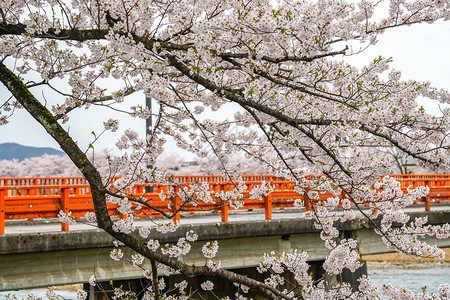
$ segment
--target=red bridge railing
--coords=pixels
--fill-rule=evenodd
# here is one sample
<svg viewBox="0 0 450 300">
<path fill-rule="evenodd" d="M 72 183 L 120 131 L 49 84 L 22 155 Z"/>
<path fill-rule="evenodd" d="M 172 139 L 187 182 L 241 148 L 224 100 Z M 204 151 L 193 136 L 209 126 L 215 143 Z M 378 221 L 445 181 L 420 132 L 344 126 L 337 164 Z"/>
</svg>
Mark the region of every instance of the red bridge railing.
<svg viewBox="0 0 450 300">
<path fill-rule="evenodd" d="M 75 218 L 83 217 L 87 212 L 94 212 L 89 185 L 84 178 L 70 177 L 68 178 L 0 178 L 0 235 L 5 232 L 5 220 L 20 219 L 57 218 L 59 212 L 70 213 Z M 270 175 L 250 175 L 241 177 L 248 189 L 244 192 L 244 204 L 241 210 L 264 209 L 266 219 L 272 219 L 272 208 L 284 208 L 293 207 L 297 198 L 304 202 L 305 210 L 311 210 L 311 203 L 294 191 L 294 181 Z M 165 212 L 174 213 L 174 220 L 180 220 L 179 208 L 182 204 L 178 192 L 181 188 L 193 184 L 208 183 L 209 191 L 220 192 L 233 190 L 233 182 L 225 181 L 222 176 L 180 176 L 173 178 L 174 185 L 168 186 L 157 184 L 152 184 L 152 193 L 145 193 L 145 188 L 148 184 L 135 184 L 125 190 L 136 197 L 142 197 L 147 200 L 149 204 Z M 406 190 L 410 186 L 427 186 L 431 189 L 427 198 L 417 200 L 425 202 L 425 210 L 429 210 L 431 201 L 445 201 L 450 199 L 450 175 L 434 174 L 430 175 L 392 175 L 396 180 L 400 181 L 402 189 Z M 222 222 L 228 222 L 228 205 L 215 198 L 215 204 L 206 204 L 200 203 L 196 205 L 189 203 L 183 204 L 183 210 L 192 213 L 211 210 L 220 211 Z M 249 198 L 249 194 L 254 186 L 259 186 L 263 182 L 270 183 L 275 189 L 261 200 Z M 136 216 L 156 216 L 161 214 L 156 211 L 143 207 Z M 117 212 L 117 204 L 108 203 L 110 214 L 125 217 Z M 163 201 L 158 197 L 161 193 L 172 196 Z M 67 232 L 69 224 L 61 224 L 62 230 Z M 317 201 L 324 200 L 331 195 L 323 194 Z"/>
</svg>

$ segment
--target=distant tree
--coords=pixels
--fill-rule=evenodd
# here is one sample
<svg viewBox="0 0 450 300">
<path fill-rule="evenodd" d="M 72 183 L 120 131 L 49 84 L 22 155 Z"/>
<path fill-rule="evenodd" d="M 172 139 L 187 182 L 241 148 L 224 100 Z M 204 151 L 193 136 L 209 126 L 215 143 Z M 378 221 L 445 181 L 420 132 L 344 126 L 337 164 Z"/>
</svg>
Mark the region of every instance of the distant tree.
<svg viewBox="0 0 450 300">
<path fill-rule="evenodd" d="M 27 158 L 22 161 L 18 161 L 17 159 L 11 160 L 0 160 L 0 177 L 44 177 L 81 176 L 80 172 L 73 163 L 67 156 L 51 155 L 44 155 L 37 157 Z"/>
<path fill-rule="evenodd" d="M 81 177 L 82 173 L 75 165 L 68 156 L 54 155 L 49 155 L 45 154 L 45 155 L 35 157 L 27 158 L 21 161 L 16 159 L 10 160 L 0 160 L 0 177 Z M 109 151 L 104 150 L 96 154 L 89 153 L 88 157 L 93 163 L 102 176 L 108 176 L 114 172 L 115 175 L 120 175 L 117 170 L 113 171 L 108 158 L 110 155 Z"/>
<path fill-rule="evenodd" d="M 179 176 L 196 174 L 194 175 L 223 175 L 225 169 L 226 170 L 236 172 L 237 169 L 239 174 L 267 174 L 268 172 L 263 165 L 252 159 L 238 154 L 233 154 L 228 157 L 227 158 L 226 162 L 221 162 L 215 155 L 209 155 L 203 158 L 195 158 L 188 160 L 175 153 L 167 153 L 169 154 L 162 153 L 156 160 L 155 165 L 159 170 L 172 175 Z"/>
<path fill-rule="evenodd" d="M 418 236 L 428 235 L 449 238 L 450 225 L 427 227 L 425 218 L 411 219 L 402 209 L 428 193 L 426 188 L 409 189 L 405 194 L 391 177 L 382 177 L 390 171 L 392 160 L 386 154 L 366 152 L 367 148 L 394 147 L 434 170 L 449 167 L 449 149 L 450 110 L 445 108 L 442 116 L 430 115 L 417 105 L 416 99 L 423 98 L 442 104 L 450 103 L 449 92 L 436 89 L 428 82 L 402 81 L 399 71 L 390 69 L 391 58 L 377 57 L 361 68 L 349 64 L 343 56 L 355 54 L 354 45 L 360 43 L 362 49 L 375 43 L 379 34 L 397 27 L 450 18 L 450 1 L 434 0 L 347 1 L 343 0 L 290 1 L 242 0 L 135 0 L 59 1 L 3 0 L 0 5 L 0 79 L 10 94 L 2 93 L 0 124 L 13 120 L 13 109 L 25 108 L 63 149 L 90 184 L 98 226 L 119 241 L 137 252 L 133 260 L 137 265 L 146 257 L 154 267 L 146 273 L 152 280 L 152 289 L 144 295 L 144 299 L 189 298 L 184 283 L 180 283 L 177 295 L 167 295 L 158 283 L 156 263 L 189 276 L 204 275 L 218 276 L 234 282 L 240 287 L 238 298 L 243 299 L 247 287 L 255 288 L 265 299 L 378 299 L 381 292 L 395 299 L 413 298 L 412 293 L 386 286 L 380 292 L 365 276 L 356 292 L 342 282 L 326 288 L 323 280 L 314 281 L 308 273 L 307 254 L 301 252 L 266 255 L 258 269 L 268 277 L 261 281 L 222 269 L 215 259 L 217 243 L 208 243 L 202 250 L 208 264 L 201 266 L 186 265 L 176 257 L 186 253 L 194 234 L 182 239 L 167 252 L 158 250 L 159 244 L 142 229 L 138 238 L 133 234 L 133 211 L 128 200 L 152 207 L 142 199 L 126 193 L 124 188 L 137 181 L 158 182 L 169 185 L 175 184 L 156 170 L 149 168 L 163 151 L 167 135 L 172 137 L 178 146 L 204 157 L 210 151 L 220 162 L 229 177 L 238 180 L 226 167 L 230 155 L 238 151 L 265 165 L 267 171 L 295 179 L 297 192 L 311 202 L 326 191 L 332 194 L 323 206 L 316 206 L 305 216 L 314 220 L 330 253 L 323 265 L 327 275 L 337 275 L 348 269 L 353 272 L 362 265 L 356 250 L 357 241 L 341 237 L 333 224 L 354 219 L 357 212 L 367 217 L 388 248 L 417 257 L 443 257 L 443 251 L 422 241 Z M 133 129 L 127 129 L 116 144 L 126 154 L 110 161 L 114 170 L 120 169 L 126 176 L 114 183 L 114 192 L 102 179 L 101 174 L 75 141 L 65 123 L 73 113 L 92 106 L 123 111 L 128 101 L 131 108 L 125 111 L 133 116 L 147 118 L 151 111 L 130 101 L 133 94 L 145 92 L 158 105 L 153 135 L 141 139 Z M 180 192 L 187 201 L 211 202 L 211 195 L 197 185 Z M 106 201 L 114 201 L 127 219 L 114 222 L 108 214 Z M 243 184 L 236 184 L 236 189 L 221 196 L 235 206 L 241 202 Z M 450 287 L 443 284 L 437 293 L 422 293 L 415 298 L 449 298 Z M 281 285 L 283 271 L 292 272 L 296 288 L 286 291 Z M 234 110 L 235 115 L 208 120 L 208 113 Z M 120 125 L 117 119 L 104 120 L 105 130 L 116 131 Z M 118 260 L 124 255 L 118 247 L 111 255 Z M 52 105 L 41 93 L 52 90 Z M 338 210 L 339 196 L 345 198 L 343 211 Z M 213 290 L 212 284 L 206 281 L 201 287 L 207 291 Z M 176 229 L 174 224 L 160 228 Z M 378 216 L 382 225 L 372 221 Z M 105 81 L 115 85 L 105 88 Z"/>
<path fill-rule="evenodd" d="M 0 163 L 0 171 L 1 177 L 19 177 L 19 173 L 18 169 L 19 161 L 16 159 L 12 160 L 1 160 Z"/>
</svg>

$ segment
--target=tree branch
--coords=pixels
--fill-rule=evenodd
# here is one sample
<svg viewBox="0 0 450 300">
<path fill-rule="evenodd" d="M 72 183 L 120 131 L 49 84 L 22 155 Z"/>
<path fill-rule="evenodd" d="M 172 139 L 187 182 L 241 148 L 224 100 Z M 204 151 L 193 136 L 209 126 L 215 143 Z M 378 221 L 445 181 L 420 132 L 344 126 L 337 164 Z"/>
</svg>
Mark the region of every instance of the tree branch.
<svg viewBox="0 0 450 300">
<path fill-rule="evenodd" d="M 104 230 L 110 235 L 123 243 L 132 249 L 150 259 L 161 263 L 181 272 L 186 275 L 202 275 L 219 276 L 241 284 L 256 288 L 266 297 L 274 299 L 292 299 L 276 289 L 268 285 L 242 275 L 221 269 L 217 270 L 213 270 L 205 266 L 190 266 L 183 263 L 174 258 L 171 258 L 161 253 L 152 251 L 148 249 L 145 243 L 128 234 L 114 231 L 112 227 L 113 223 L 108 213 L 106 202 L 106 193 L 99 173 L 69 135 L 58 123 L 56 119 L 45 106 L 42 105 L 29 91 L 25 84 L 10 70 L 0 61 L 0 80 L 20 103 L 44 128 L 56 141 L 80 170 L 90 184 L 94 207 L 97 217 L 98 226 Z"/>
</svg>

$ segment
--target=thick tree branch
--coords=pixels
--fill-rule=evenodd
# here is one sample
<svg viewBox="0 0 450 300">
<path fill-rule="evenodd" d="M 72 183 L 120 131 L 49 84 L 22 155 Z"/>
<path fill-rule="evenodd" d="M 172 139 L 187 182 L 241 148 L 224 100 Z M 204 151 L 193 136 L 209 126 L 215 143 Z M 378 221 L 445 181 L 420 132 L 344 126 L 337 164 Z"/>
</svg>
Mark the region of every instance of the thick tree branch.
<svg viewBox="0 0 450 300">
<path fill-rule="evenodd" d="M 338 122 L 338 120 L 317 119 L 313 119 L 308 120 L 304 119 L 297 119 L 289 117 L 277 110 L 257 102 L 248 100 L 237 91 L 222 87 L 219 86 L 202 76 L 191 71 L 190 68 L 178 60 L 175 56 L 168 54 L 167 57 L 171 65 L 180 71 L 182 74 L 211 91 L 216 93 L 223 97 L 244 107 L 250 107 L 273 117 L 281 121 L 294 127 L 301 125 L 330 125 L 334 122 Z"/>
<path fill-rule="evenodd" d="M 80 41 L 105 39 L 109 31 L 108 29 L 88 29 L 84 30 L 75 28 L 71 29 L 65 29 L 57 30 L 51 27 L 47 32 L 43 33 L 35 33 L 33 36 L 37 38 L 48 38 L 52 39 L 65 40 Z M 2 22 L 0 25 L 0 36 L 5 35 L 20 35 L 27 34 L 26 25 L 22 24 L 23 23 L 11 24 Z"/>
</svg>

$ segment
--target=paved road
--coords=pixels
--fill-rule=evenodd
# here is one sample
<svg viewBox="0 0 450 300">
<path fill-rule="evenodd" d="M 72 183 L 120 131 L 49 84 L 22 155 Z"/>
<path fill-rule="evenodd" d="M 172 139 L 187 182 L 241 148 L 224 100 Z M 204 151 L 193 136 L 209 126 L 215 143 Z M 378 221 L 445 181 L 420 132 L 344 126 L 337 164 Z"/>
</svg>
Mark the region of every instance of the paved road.
<svg viewBox="0 0 450 300">
<path fill-rule="evenodd" d="M 61 226 L 58 220 L 54 219 L 49 220 L 40 220 L 30 221 L 14 220 L 6 222 L 5 234 L 19 234 L 45 232 L 50 232 L 61 231 Z M 220 214 L 216 213 L 205 213 L 201 214 L 190 214 L 181 216 L 181 224 L 215 223 L 221 222 Z M 229 222 L 244 221 L 249 221 L 264 220 L 265 216 L 263 210 L 249 211 L 239 211 L 229 210 Z M 288 209 L 280 210 L 274 209 L 272 213 L 272 219 L 304 218 L 304 212 L 296 209 Z M 161 222 L 162 218 L 155 218 L 151 219 L 138 218 L 135 223 L 138 226 L 152 226 L 156 220 Z M 80 223 L 69 226 L 71 231 L 74 230 L 85 230 L 94 229 L 97 227 L 86 224 Z M 431 209 L 433 211 L 444 211 L 450 209 L 450 203 L 443 203 L 439 205 L 433 205 Z M 425 211 L 423 205 L 418 205 L 406 209 L 407 212 Z"/>
</svg>

